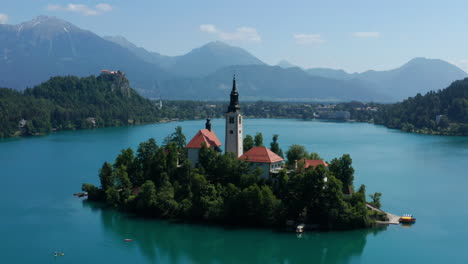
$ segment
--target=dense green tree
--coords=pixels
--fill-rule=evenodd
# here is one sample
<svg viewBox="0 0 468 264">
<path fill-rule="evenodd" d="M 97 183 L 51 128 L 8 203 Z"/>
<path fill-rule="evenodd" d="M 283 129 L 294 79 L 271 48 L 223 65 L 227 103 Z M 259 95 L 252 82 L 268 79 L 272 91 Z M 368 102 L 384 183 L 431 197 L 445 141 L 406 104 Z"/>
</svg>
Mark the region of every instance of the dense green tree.
<svg viewBox="0 0 468 264">
<path fill-rule="evenodd" d="M 318 153 L 314 152 L 310 153 L 307 157 L 308 159 L 315 160 L 323 160 Z"/>
<path fill-rule="evenodd" d="M 370 197 L 372 201 L 371 200 L 370 204 L 377 208 L 380 208 L 381 206 L 381 202 L 380 202 L 382 194 L 383 193 L 376 192 L 373 194 L 369 195 L 369 197 Z"/>
<path fill-rule="evenodd" d="M 102 189 L 100 189 L 91 184 L 85 183 L 82 186 L 82 191 L 86 192 L 88 196 L 88 200 L 89 199 L 93 201 L 97 201 L 101 199 L 102 199 Z"/>
<path fill-rule="evenodd" d="M 172 217 L 176 215 L 178 209 L 178 205 L 174 198 L 174 190 L 168 178 L 167 174 L 162 176 L 161 186 L 157 187 L 155 200 L 156 202 L 156 207 L 162 216 L 168 217 Z"/>
<path fill-rule="evenodd" d="M 354 179 L 354 169 L 352 166 L 352 160 L 349 154 L 345 154 L 340 158 L 336 158 L 331 161 L 329 165 L 329 169 L 333 174 L 336 177 L 342 182 L 343 187 L 343 191 L 347 192 L 348 186 L 352 186 Z"/>
<path fill-rule="evenodd" d="M 283 157 L 283 153 L 280 147 L 279 148 L 278 139 L 279 135 L 275 134 L 276 135 L 273 135 L 272 141 L 270 145 L 270 150 L 272 151 L 281 157 Z"/>
<path fill-rule="evenodd" d="M 141 190 L 137 197 L 137 209 L 141 211 L 151 212 L 152 211 L 156 209 L 157 201 L 156 190 L 155 186 L 153 182 L 149 180 L 148 180 L 141 186 Z"/>
<path fill-rule="evenodd" d="M 110 187 L 114 186 L 114 178 L 112 164 L 105 162 L 100 170 L 99 175 L 100 180 L 101 184 L 101 188 L 104 190 L 106 190 Z"/>
<path fill-rule="evenodd" d="M 251 149 L 254 145 L 254 140 L 252 136 L 248 134 L 247 134 L 245 138 L 243 140 L 243 148 L 244 152 L 246 152 Z"/>
<path fill-rule="evenodd" d="M 255 146 L 259 147 L 264 146 L 263 143 L 263 134 L 260 132 L 256 133 L 256 134 L 254 138 L 254 146 Z"/>
<path fill-rule="evenodd" d="M 106 197 L 106 202 L 111 205 L 114 206 L 118 206 L 120 203 L 120 194 L 118 190 L 114 187 L 110 187 L 105 191 Z"/>
<path fill-rule="evenodd" d="M 294 144 L 290 146 L 290 147 L 286 153 L 288 167 L 294 167 L 296 161 L 300 159 L 305 158 L 308 156 L 308 152 L 306 151 L 305 147 L 301 145 Z"/>
</svg>

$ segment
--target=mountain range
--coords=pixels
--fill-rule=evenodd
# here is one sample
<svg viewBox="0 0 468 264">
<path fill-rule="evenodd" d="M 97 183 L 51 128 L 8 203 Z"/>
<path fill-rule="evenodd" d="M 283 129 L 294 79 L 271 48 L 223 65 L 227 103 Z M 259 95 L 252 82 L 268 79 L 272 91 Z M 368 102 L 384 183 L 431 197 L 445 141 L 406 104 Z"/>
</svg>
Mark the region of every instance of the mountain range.
<svg viewBox="0 0 468 264">
<path fill-rule="evenodd" d="M 119 70 L 125 72 L 133 87 L 144 96 L 151 97 L 161 96 L 168 99 L 196 99 L 203 100 L 226 99 L 231 86 L 233 72 L 237 74 L 238 87 L 244 99 L 341 101 L 354 100 L 386 102 L 400 100 L 418 93 L 445 88 L 453 81 L 468 76 L 465 72 L 453 65 L 441 60 L 418 58 L 412 60 L 400 67 L 389 71 L 369 71 L 361 73 L 348 73 L 344 71 L 324 68 L 302 69 L 284 61 L 277 66 L 268 65 L 245 50 L 218 41 L 209 43 L 180 56 L 166 56 L 137 46 L 121 36 L 111 36 L 101 37 L 89 31 L 81 29 L 71 23 L 52 17 L 40 16 L 32 20 L 16 25 L 0 24 L 0 87 L 7 87 L 21 90 L 27 87 L 31 87 L 57 75 L 69 75 L 86 76 L 90 74 L 99 74 L 102 69 Z"/>
</svg>

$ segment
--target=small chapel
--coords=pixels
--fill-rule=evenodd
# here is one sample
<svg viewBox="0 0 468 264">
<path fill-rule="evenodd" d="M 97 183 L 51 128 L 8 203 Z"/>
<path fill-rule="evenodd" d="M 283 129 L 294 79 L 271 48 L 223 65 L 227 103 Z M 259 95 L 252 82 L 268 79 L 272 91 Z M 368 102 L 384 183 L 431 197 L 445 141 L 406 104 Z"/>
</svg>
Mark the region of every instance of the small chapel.
<svg viewBox="0 0 468 264">
<path fill-rule="evenodd" d="M 230 95 L 230 102 L 226 113 L 225 114 L 225 153 L 234 153 L 234 156 L 249 162 L 255 167 L 261 167 L 263 172 L 261 177 L 269 177 L 270 173 L 280 169 L 284 159 L 279 156 L 266 147 L 255 147 L 244 153 L 243 146 L 243 118 L 240 111 L 239 94 L 237 89 L 235 76 L 234 75 L 232 89 Z M 197 167 L 199 160 L 199 152 L 204 143 L 208 148 L 212 148 L 221 153 L 221 143 L 212 128 L 210 119 L 207 119 L 204 129 L 199 130 L 197 134 L 193 137 L 187 145 L 188 153 L 188 157 L 192 167 Z"/>
</svg>

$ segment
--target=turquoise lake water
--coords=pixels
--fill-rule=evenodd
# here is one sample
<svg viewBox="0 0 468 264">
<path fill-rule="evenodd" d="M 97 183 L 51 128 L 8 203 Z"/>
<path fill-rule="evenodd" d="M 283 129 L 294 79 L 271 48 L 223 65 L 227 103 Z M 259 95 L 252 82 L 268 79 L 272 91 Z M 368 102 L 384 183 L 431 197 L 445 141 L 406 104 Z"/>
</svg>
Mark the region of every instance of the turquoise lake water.
<svg viewBox="0 0 468 264">
<path fill-rule="evenodd" d="M 352 157 L 355 170 L 355 185 L 366 183 L 368 193 L 382 192 L 383 209 L 396 214 L 412 213 L 418 220 L 412 227 L 390 226 L 386 228 L 340 232 L 309 232 L 298 238 L 295 234 L 253 229 L 230 229 L 197 225 L 170 223 L 166 221 L 141 219 L 88 203 L 71 195 L 79 191 L 83 182 L 98 184 L 97 172 L 104 161 L 112 161 L 121 149 L 135 146 L 151 137 L 160 142 L 180 124 L 189 141 L 198 129 L 204 128 L 204 121 L 191 121 L 131 127 L 61 132 L 41 137 L 0 140 L 0 235 L 0 263 L 393 263 L 468 263 L 468 137 L 448 137 L 411 134 L 363 123 L 334 123 L 310 121 L 263 119 L 245 119 L 243 133 L 263 132 L 265 144 L 269 144 L 272 134 L 280 134 L 279 142 L 284 151 L 293 143 L 304 144 L 309 151 L 318 152 L 326 161 L 348 152 Z M 224 120 L 213 120 L 213 129 L 224 143 Z M 63 251 L 65 256 L 53 257 L 53 251 Z M 132 238 L 133 242 L 124 242 L 124 238 Z"/>
</svg>

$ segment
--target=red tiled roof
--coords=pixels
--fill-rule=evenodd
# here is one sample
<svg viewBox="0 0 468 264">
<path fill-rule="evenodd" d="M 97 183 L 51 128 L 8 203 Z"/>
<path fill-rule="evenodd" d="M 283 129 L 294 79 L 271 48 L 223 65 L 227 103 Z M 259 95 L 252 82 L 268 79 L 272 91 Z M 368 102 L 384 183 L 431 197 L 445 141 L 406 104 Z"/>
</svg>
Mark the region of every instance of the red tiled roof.
<svg viewBox="0 0 468 264">
<path fill-rule="evenodd" d="M 269 163 L 273 163 L 283 161 L 284 159 L 279 156 L 266 147 L 253 147 L 239 158 L 250 162 Z"/>
<path fill-rule="evenodd" d="M 312 160 L 304 159 L 301 161 L 303 161 L 305 165 L 304 168 L 307 168 L 311 166 L 315 168 L 316 167 L 319 165 L 325 165 L 323 166 L 328 167 L 328 164 L 322 160 Z"/>
<path fill-rule="evenodd" d="M 197 133 L 187 145 L 186 147 L 189 148 L 201 148 L 203 143 L 205 143 L 208 148 L 213 147 L 218 147 L 222 145 L 221 143 L 214 132 L 206 129 L 202 129 Z"/>
</svg>

